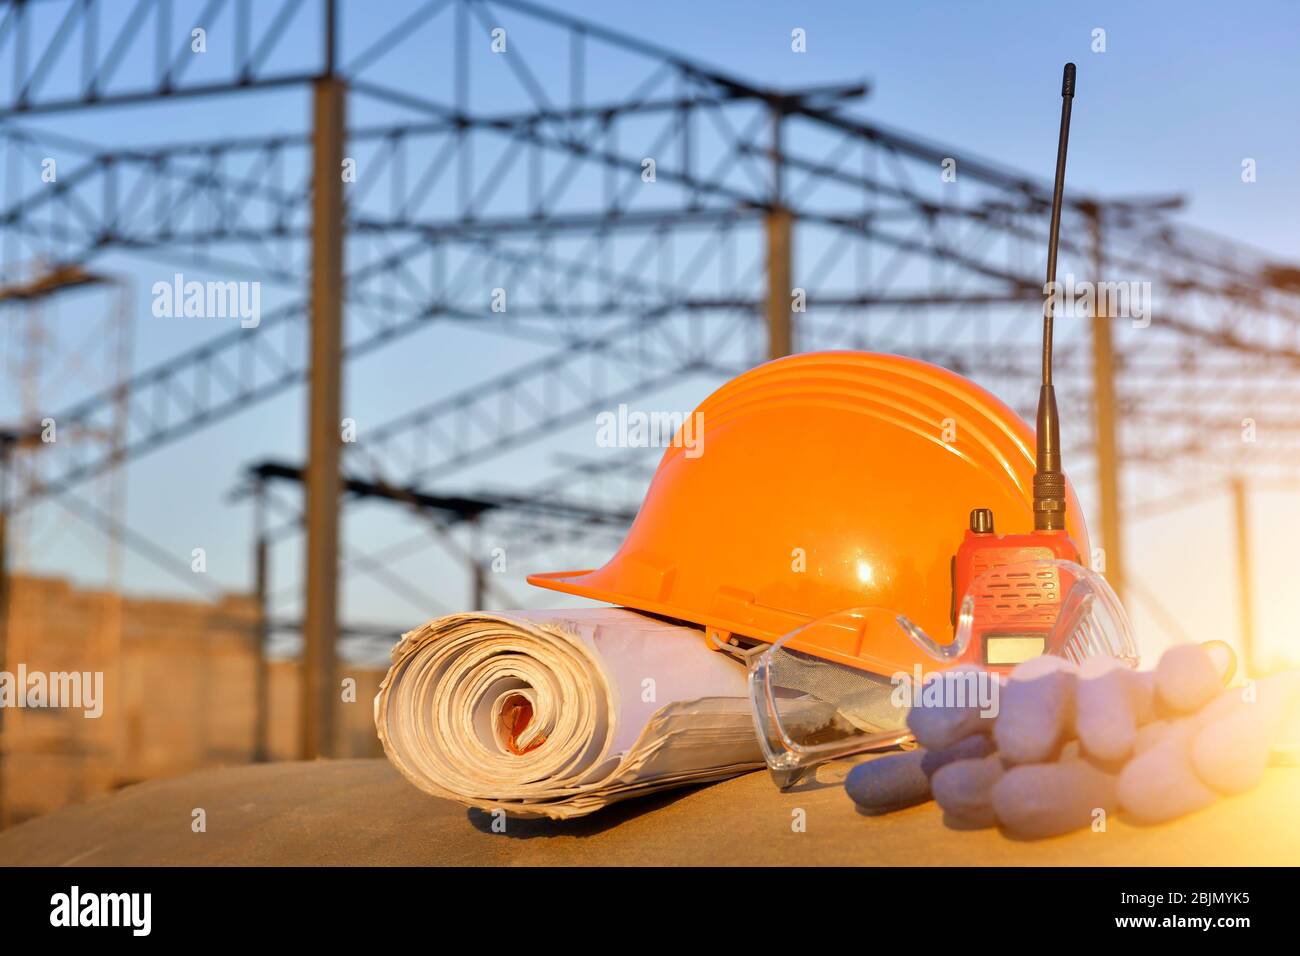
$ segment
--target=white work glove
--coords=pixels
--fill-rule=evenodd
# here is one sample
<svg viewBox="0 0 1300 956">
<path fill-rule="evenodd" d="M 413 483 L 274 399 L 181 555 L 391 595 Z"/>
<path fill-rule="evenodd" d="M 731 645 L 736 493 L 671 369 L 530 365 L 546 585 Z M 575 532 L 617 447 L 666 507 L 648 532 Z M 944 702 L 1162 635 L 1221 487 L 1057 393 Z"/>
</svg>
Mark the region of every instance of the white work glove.
<svg viewBox="0 0 1300 956">
<path fill-rule="evenodd" d="M 922 748 L 937 752 L 971 751 L 969 737 L 987 735 L 996 753 L 929 762 L 936 769 L 921 777 L 914 770 L 920 755 L 895 755 L 857 766 L 845 784 L 850 794 L 867 813 L 885 810 L 880 800 L 895 776 L 910 768 L 914 800 L 899 801 L 894 780 L 893 806 L 917 802 L 932 794 L 953 825 L 966 828 L 999 825 L 1014 835 L 1031 838 L 1052 836 L 1095 824 L 1100 815 L 1120 810 L 1135 823 L 1156 823 L 1194 812 L 1222 797 L 1255 787 L 1269 762 L 1287 754 L 1275 748 L 1288 718 L 1300 702 L 1300 670 L 1225 689 L 1235 664 L 1231 649 L 1218 641 L 1203 645 L 1178 645 L 1165 653 L 1154 671 L 1134 672 L 1106 658 L 1090 659 L 1077 667 L 1058 657 L 1039 657 L 1018 666 L 1002 688 L 996 718 L 973 719 L 969 708 L 923 708 L 913 711 L 908 723 Z"/>
</svg>

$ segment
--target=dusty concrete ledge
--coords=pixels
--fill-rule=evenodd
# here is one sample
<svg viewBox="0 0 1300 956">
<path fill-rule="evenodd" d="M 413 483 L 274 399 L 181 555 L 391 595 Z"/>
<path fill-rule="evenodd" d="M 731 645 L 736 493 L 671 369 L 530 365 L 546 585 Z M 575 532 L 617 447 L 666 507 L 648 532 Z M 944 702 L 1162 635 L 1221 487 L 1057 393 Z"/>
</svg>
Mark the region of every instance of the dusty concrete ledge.
<svg viewBox="0 0 1300 956">
<path fill-rule="evenodd" d="M 947 828 L 933 803 L 876 819 L 858 815 L 838 784 L 845 767 L 823 767 L 820 781 L 799 792 L 780 794 L 761 772 L 714 785 L 624 804 L 577 822 L 509 821 L 507 834 L 492 834 L 486 816 L 421 794 L 380 759 L 241 766 L 151 782 L 32 820 L 0 834 L 0 865 L 407 865 L 746 864 L 1167 865 L 1300 864 L 1300 827 L 1292 814 L 1300 802 L 1300 769 L 1272 769 L 1260 789 L 1173 824 L 1141 829 L 1114 819 L 1106 833 L 1080 833 L 1040 843 L 1017 842 L 993 831 L 961 832 Z M 207 811 L 207 833 L 191 832 L 191 813 L 198 806 Z M 792 812 L 798 807 L 806 811 L 806 833 L 791 832 Z"/>
</svg>

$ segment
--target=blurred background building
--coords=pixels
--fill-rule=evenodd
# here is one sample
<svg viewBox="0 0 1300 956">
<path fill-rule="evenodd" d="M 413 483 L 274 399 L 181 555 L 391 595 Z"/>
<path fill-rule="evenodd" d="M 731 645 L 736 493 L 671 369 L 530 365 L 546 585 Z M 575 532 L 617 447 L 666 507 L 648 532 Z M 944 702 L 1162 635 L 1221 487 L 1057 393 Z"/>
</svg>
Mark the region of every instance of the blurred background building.
<svg viewBox="0 0 1300 956">
<path fill-rule="evenodd" d="M 657 461 L 656 449 L 599 447 L 596 416 L 618 408 L 686 412 L 724 379 L 768 357 L 827 347 L 914 354 L 977 379 L 1031 418 L 1060 63 L 1079 61 L 1080 81 L 1063 226 L 1061 275 L 1150 288 L 1146 317 L 1085 310 L 1059 319 L 1057 377 L 1065 418 L 1066 466 L 1083 496 L 1104 571 L 1129 606 L 1148 652 L 1180 639 L 1229 638 L 1256 673 L 1300 660 L 1292 625 L 1300 606 L 1288 544 L 1299 533 L 1300 275 L 1294 242 L 1296 131 L 1266 119 L 1285 110 L 1297 10 L 1267 2 L 1247 22 L 1224 24 L 1211 4 L 1102 5 L 1083 13 L 1021 2 L 968 8 L 661 4 L 645 9 L 573 2 L 566 13 L 515 0 L 263 0 L 13 0 L 0 4 L 0 332 L 4 346 L 0 417 L 0 669 L 103 671 L 105 716 L 27 709 L 0 710 L 0 812 L 11 822 L 139 780 L 215 763 L 376 752 L 368 704 L 399 633 L 448 610 L 554 604 L 522 583 L 528 571 L 596 566 L 617 546 Z M 251 310 L 184 309 L 185 282 Z"/>
</svg>

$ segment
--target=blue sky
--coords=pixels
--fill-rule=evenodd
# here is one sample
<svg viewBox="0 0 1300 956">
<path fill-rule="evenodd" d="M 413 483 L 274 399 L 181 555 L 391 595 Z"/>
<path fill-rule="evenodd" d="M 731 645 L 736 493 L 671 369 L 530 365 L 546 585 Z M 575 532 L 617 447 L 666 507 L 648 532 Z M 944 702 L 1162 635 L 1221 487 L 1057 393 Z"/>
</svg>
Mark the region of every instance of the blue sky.
<svg viewBox="0 0 1300 956">
<path fill-rule="evenodd" d="M 1294 123 L 1300 4 L 1261 1 L 1240 9 L 1210 2 L 822 2 L 817 3 L 659 0 L 649 4 L 570 0 L 555 7 L 767 86 L 785 88 L 858 80 L 871 83 L 871 96 L 849 108 L 865 118 L 1048 178 L 1053 164 L 1060 64 L 1073 59 L 1080 69 L 1068 175 L 1070 187 L 1112 196 L 1178 194 L 1188 199 L 1184 220 L 1260 247 L 1280 258 L 1300 259 L 1299 124 Z M 210 578 L 221 588 L 244 589 L 249 579 L 248 511 L 225 500 L 243 464 L 262 456 L 301 458 L 304 396 L 299 389 L 129 466 L 128 523 L 186 561 L 193 546 L 208 548 Z M 143 144 L 303 129 L 309 101 L 299 90 L 24 119 L 22 124 L 98 143 Z M 489 342 L 458 332 L 414 338 L 349 369 L 350 408 L 362 422 L 373 422 L 512 366 L 537 353 L 528 346 L 495 338 Z M 1214 501 L 1136 531 L 1131 551 L 1153 591 L 1176 594 L 1190 617 L 1219 632 L 1232 628 L 1231 568 L 1222 502 Z M 212 333 L 207 327 L 149 325 L 147 288 L 174 270 L 112 253 L 103 263 L 135 280 L 136 368 L 153 364 Z M 388 84 L 446 101 L 445 15 L 393 51 L 378 72 Z M 62 521 L 34 564 L 37 569 L 97 582 L 104 566 L 93 535 Z M 1300 531 L 1300 513 L 1286 496 L 1257 535 L 1262 595 L 1284 592 L 1282 542 Z M 344 2 L 344 62 L 419 5 L 412 2 Z M 402 570 L 449 608 L 465 603 L 464 583 L 433 550 L 408 562 Z M 344 599 L 350 617 L 413 625 L 422 609 L 398 605 L 382 590 L 359 584 Z M 478 483 L 501 484 L 565 448 L 563 439 L 542 452 L 520 453 L 472 473 Z M 360 508 L 349 524 L 350 541 L 376 547 L 405 519 Z M 125 582 L 134 591 L 187 593 L 147 563 L 128 555 Z M 562 68 L 565 51 L 548 48 L 544 32 L 514 37 L 543 76 Z M 1278 598 L 1261 610 L 1261 625 L 1278 642 L 1300 609 Z M 283 62 L 311 62 L 315 33 L 307 25 L 286 37 Z M 278 586 L 293 591 L 300 542 L 293 538 L 278 554 Z M 670 391 L 665 403 L 685 409 L 704 396 L 712 383 L 694 381 Z M 1204 548 L 1196 572 L 1213 576 L 1222 586 L 1186 590 L 1188 548 Z M 223 56 L 230 40 L 217 23 L 209 32 L 210 56 Z M 485 74 L 483 96 L 506 95 L 510 80 Z M 789 38 L 794 27 L 807 31 L 807 53 L 792 53 Z M 1258 182 L 1241 182 L 1241 161 L 1249 156 L 1257 163 Z M 271 288 L 267 305 L 296 295 L 296 290 Z M 1097 28 L 1105 30 L 1105 53 L 1091 50 Z M 0 60 L 0 74 L 11 66 L 8 52 Z"/>
<path fill-rule="evenodd" d="M 1055 159 L 1051 107 L 1062 62 L 1073 59 L 1079 71 L 1069 170 L 1070 186 L 1114 195 L 1184 193 L 1190 220 L 1286 255 L 1300 253 L 1300 193 L 1294 187 L 1300 147 L 1300 127 L 1286 118 L 1294 112 L 1292 85 L 1300 58 L 1300 5 L 1282 0 L 1239 7 L 1210 2 L 968 2 L 895 2 L 749 3 L 727 0 L 693 3 L 616 4 L 571 0 L 563 7 L 774 86 L 796 86 L 866 78 L 874 88 L 860 110 L 871 118 L 1047 177 Z M 1259 181 L 1243 189 L 1239 161 L 1247 156 L 1258 159 Z M 789 53 L 789 32 L 794 26 L 807 30 L 808 53 Z M 1091 52 L 1092 30 L 1106 30 L 1106 53 Z M 1048 113 L 1019 104 L 1046 105 Z"/>
</svg>

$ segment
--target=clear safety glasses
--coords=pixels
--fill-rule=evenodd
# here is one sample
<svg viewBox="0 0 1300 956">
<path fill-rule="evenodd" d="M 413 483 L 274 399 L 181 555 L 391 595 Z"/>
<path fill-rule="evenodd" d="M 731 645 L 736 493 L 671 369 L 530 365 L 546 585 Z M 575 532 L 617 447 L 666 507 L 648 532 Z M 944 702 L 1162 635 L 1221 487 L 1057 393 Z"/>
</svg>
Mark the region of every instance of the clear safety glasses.
<svg viewBox="0 0 1300 956">
<path fill-rule="evenodd" d="M 973 580 L 958 610 L 954 639 L 940 644 L 900 612 L 873 607 L 856 607 L 823 617 L 793 631 L 749 657 L 749 692 L 757 734 L 773 779 L 783 788 L 793 785 L 815 765 L 844 756 L 906 744 L 911 739 L 905 723 L 912 696 L 932 674 L 962 664 L 976 664 L 996 680 L 1020 662 L 1046 653 L 1077 661 L 1104 654 L 1136 667 L 1138 655 L 1125 610 L 1103 577 L 1071 561 L 1043 560 L 995 567 Z"/>
</svg>

